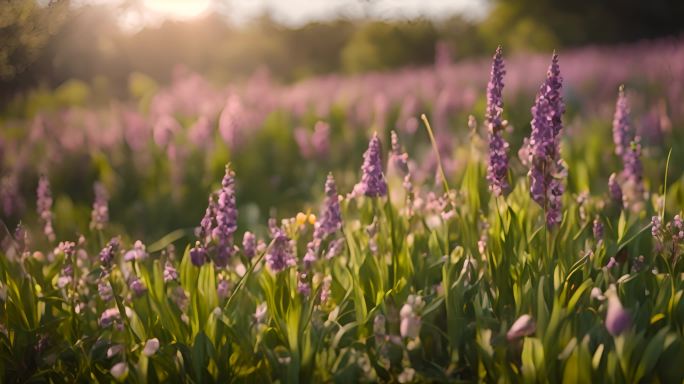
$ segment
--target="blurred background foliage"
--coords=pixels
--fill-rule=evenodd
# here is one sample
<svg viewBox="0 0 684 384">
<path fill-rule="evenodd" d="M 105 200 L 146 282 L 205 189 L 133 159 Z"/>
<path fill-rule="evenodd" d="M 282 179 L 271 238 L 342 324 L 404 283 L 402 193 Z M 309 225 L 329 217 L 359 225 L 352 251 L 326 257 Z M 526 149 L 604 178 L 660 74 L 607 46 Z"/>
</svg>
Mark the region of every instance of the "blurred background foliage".
<svg viewBox="0 0 684 384">
<path fill-rule="evenodd" d="M 127 96 L 130 74 L 143 73 L 158 83 L 170 82 L 175 64 L 182 64 L 220 84 L 242 80 L 265 64 L 276 81 L 291 82 L 315 75 L 341 72 L 356 73 L 430 64 L 440 56 L 435 47 L 441 46 L 451 60 L 488 55 L 498 44 L 503 44 L 509 53 L 520 51 L 543 51 L 590 44 L 609 44 L 680 34 L 684 28 L 684 2 L 673 0 L 583 0 L 565 1 L 543 0 L 489 0 L 485 17 L 479 18 L 455 14 L 438 20 L 418 19 L 352 19 L 341 17 L 325 21 L 312 21 L 296 26 L 284 26 L 267 13 L 237 26 L 219 10 L 188 22 L 169 20 L 132 31 L 122 28 L 116 16 L 140 4 L 135 1 L 93 3 L 29 0 L 4 0 L 0 8 L 0 100 L 7 102 L 27 89 L 64 87 L 77 95 L 68 96 L 95 101 Z M 78 80 L 90 84 L 92 95 L 76 90 L 80 83 L 71 80 Z"/>
</svg>

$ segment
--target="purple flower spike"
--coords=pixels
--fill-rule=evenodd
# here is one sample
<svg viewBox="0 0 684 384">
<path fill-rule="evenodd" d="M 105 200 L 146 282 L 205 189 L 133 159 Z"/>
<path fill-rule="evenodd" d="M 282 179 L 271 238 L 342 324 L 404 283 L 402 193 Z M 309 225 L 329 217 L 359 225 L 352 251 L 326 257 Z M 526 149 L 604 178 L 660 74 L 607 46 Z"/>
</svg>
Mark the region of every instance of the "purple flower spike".
<svg viewBox="0 0 684 384">
<path fill-rule="evenodd" d="M 196 242 L 196 246 L 189 250 L 189 254 L 191 261 L 194 266 L 200 267 L 205 264 L 208 260 L 208 253 L 206 249 L 202 246 L 201 246 L 199 242 Z"/>
<path fill-rule="evenodd" d="M 109 219 L 108 200 L 109 199 L 107 191 L 102 183 L 97 182 L 94 186 L 95 196 L 91 215 L 91 219 L 90 228 L 97 230 L 102 230 L 107 223 Z"/>
<path fill-rule="evenodd" d="M 137 277 L 133 277 L 129 284 L 129 287 L 133 293 L 134 297 L 138 298 L 145 294 L 147 292 L 147 288 L 143 282 L 138 278 Z"/>
<path fill-rule="evenodd" d="M 217 256 L 215 261 L 218 266 L 225 266 L 230 256 L 234 253 L 233 244 L 233 235 L 237 229 L 237 206 L 236 206 L 234 173 L 227 164 L 225 176 L 222 181 L 222 186 L 218 196 L 218 200 L 216 208 L 216 222 L 217 226 L 213 230 L 213 238 L 218 242 Z"/>
<path fill-rule="evenodd" d="M 561 94 L 562 80 L 558 63 L 558 57 L 555 52 L 545 80 L 538 92 L 535 103 L 531 110 L 533 118 L 531 123 L 532 129 L 527 148 L 527 163 L 530 168 L 528 175 L 530 179 L 530 194 L 533 200 L 545 209 L 546 217 L 546 223 L 549 228 L 559 224 L 562 218 L 562 197 L 564 190 L 562 180 L 565 176 L 566 172 L 560 156 L 559 145 L 562 126 L 562 115 L 565 109 Z"/>
<path fill-rule="evenodd" d="M 501 47 L 498 47 L 494 56 L 491 69 L 490 78 L 487 89 L 487 95 L 486 122 L 489 134 L 489 162 L 487 170 L 487 179 L 490 183 L 489 188 L 495 195 L 500 196 L 508 190 L 509 186 L 506 179 L 508 170 L 508 154 L 509 144 L 502 138 L 502 132 L 506 123 L 502 120 L 503 104 L 502 92 L 504 86 L 503 77 L 506 73 L 502 56 Z"/>
<path fill-rule="evenodd" d="M 599 217 L 598 216 L 594 219 L 593 224 L 593 234 L 594 238 L 597 242 L 602 240 L 603 239 L 604 229 L 603 225 Z"/>
<path fill-rule="evenodd" d="M 163 279 L 165 283 L 167 282 L 176 281 L 180 278 L 177 271 L 175 267 L 168 261 L 167 261 L 164 268 L 163 275 Z"/>
<path fill-rule="evenodd" d="M 362 166 L 362 172 L 363 172 L 361 181 L 357 186 L 357 191 L 369 197 L 381 197 L 387 195 L 387 186 L 384 178 L 382 166 L 382 156 L 380 139 L 375 132 L 369 143 L 368 150 L 363 154 L 364 162 Z"/>
<path fill-rule="evenodd" d="M 608 185 L 609 193 L 612 201 L 616 203 L 618 206 L 623 207 L 623 196 L 622 189 L 620 185 L 617 180 L 617 175 L 614 173 L 612 173 L 609 178 Z"/>
<path fill-rule="evenodd" d="M 326 196 L 323 210 L 320 215 L 320 218 L 316 225 L 314 232 L 314 239 L 321 240 L 339 230 L 342 225 L 342 220 L 338 196 L 335 181 L 332 173 L 329 173 L 326 180 L 325 187 L 325 194 Z"/>
<path fill-rule="evenodd" d="M 640 137 L 636 136 L 630 145 L 630 146 L 623 155 L 623 162 L 624 168 L 621 175 L 624 182 L 624 198 L 627 205 L 637 211 L 641 208 L 639 203 L 644 199 L 644 189 L 642 181 L 643 177 L 643 168 L 640 157 L 641 157 L 641 150 Z"/>
<path fill-rule="evenodd" d="M 213 192 L 208 199 L 208 204 L 206 209 L 205 214 L 200 223 L 200 227 L 198 229 L 198 236 L 202 241 L 206 245 L 211 238 L 212 232 L 213 232 L 216 213 L 216 201 Z"/>
<path fill-rule="evenodd" d="M 256 254 L 256 238 L 254 234 L 246 230 L 243 236 L 243 243 L 242 241 L 244 255 L 249 259 L 253 258 Z"/>
<path fill-rule="evenodd" d="M 292 240 L 281 231 L 277 231 L 274 235 L 273 243 L 269 251 L 265 256 L 266 262 L 271 270 L 275 273 L 278 273 L 284 270 L 289 266 L 295 265 L 296 261 L 293 252 L 293 247 Z"/>
<path fill-rule="evenodd" d="M 626 96 L 625 97 L 624 86 L 620 86 L 613 122 L 613 138 L 615 146 L 615 153 L 619 156 L 623 156 L 629 148 L 629 144 L 631 140 L 629 137 L 630 126 L 629 117 L 630 112 Z"/>
<path fill-rule="evenodd" d="M 612 286 L 606 293 L 608 300 L 608 307 L 605 321 L 605 325 L 610 334 L 616 337 L 626 330 L 631 326 L 631 318 L 628 312 L 623 307 L 618 297 L 614 287 Z"/>
<path fill-rule="evenodd" d="M 40 218 L 43 223 L 44 233 L 50 242 L 55 240 L 55 235 L 52 223 L 52 208 L 53 200 L 49 181 L 46 176 L 42 175 L 39 180 L 37 191 L 37 211 Z"/>
<path fill-rule="evenodd" d="M 100 261 L 105 268 L 108 268 L 112 263 L 115 256 L 119 250 L 119 239 L 115 237 L 111 239 L 108 243 L 101 251 L 99 255 Z"/>
</svg>

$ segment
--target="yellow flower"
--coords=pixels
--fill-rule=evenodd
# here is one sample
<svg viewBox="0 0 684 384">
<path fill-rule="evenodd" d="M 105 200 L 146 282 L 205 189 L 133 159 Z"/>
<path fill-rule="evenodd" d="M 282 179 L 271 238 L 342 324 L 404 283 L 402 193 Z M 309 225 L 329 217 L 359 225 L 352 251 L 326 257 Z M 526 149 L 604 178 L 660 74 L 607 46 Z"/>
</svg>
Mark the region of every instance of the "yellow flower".
<svg viewBox="0 0 684 384">
<path fill-rule="evenodd" d="M 297 226 L 301 226 L 305 224 L 307 220 L 307 214 L 303 213 L 304 212 L 299 212 L 296 216 L 296 222 Z"/>
<path fill-rule="evenodd" d="M 316 216 L 313 214 L 309 214 L 308 216 L 308 220 L 309 224 L 314 225 L 316 222 Z"/>
</svg>

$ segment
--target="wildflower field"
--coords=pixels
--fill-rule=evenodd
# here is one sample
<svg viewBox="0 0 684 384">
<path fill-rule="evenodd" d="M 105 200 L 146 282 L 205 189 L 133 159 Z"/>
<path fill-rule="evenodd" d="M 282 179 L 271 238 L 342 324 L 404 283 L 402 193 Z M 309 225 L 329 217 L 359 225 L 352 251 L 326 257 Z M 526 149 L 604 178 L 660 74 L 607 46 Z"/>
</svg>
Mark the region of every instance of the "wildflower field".
<svg viewBox="0 0 684 384">
<path fill-rule="evenodd" d="M 243 86 L 216 88 L 199 75 L 179 67 L 170 86 L 162 87 L 143 75 L 131 76 L 128 99 L 95 103 L 96 91 L 74 82 L 53 91 L 35 91 L 0 120 L 0 382 L 196 382 L 456 382 L 681 383 L 684 379 L 684 217 L 684 41 L 668 40 L 602 49 L 589 48 L 507 57 L 504 46 L 489 61 L 471 60 L 456 64 L 356 76 L 329 75 L 286 86 L 274 83 L 265 72 L 258 72 Z"/>
</svg>

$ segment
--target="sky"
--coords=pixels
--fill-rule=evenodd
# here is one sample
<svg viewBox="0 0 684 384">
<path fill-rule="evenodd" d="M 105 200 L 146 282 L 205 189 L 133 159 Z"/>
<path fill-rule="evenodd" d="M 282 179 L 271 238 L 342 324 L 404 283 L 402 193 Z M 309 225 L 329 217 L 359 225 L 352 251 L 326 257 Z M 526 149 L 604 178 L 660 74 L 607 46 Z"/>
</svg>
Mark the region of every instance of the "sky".
<svg viewBox="0 0 684 384">
<path fill-rule="evenodd" d="M 423 16 L 434 19 L 458 13 L 471 18 L 479 18 L 485 16 L 488 0 L 132 0 L 127 1 L 133 4 L 134 11 L 121 16 L 122 25 L 135 29 L 169 19 L 188 20 L 201 16 L 212 11 L 217 11 L 225 15 L 238 24 L 244 23 L 266 11 L 270 12 L 274 19 L 289 26 L 298 26 L 314 20 L 328 20 L 340 16 L 344 16 L 352 18 L 369 17 L 384 19 L 413 18 Z M 75 4 L 86 4 L 91 3 L 119 5 L 126 0 L 74 0 Z"/>
</svg>

